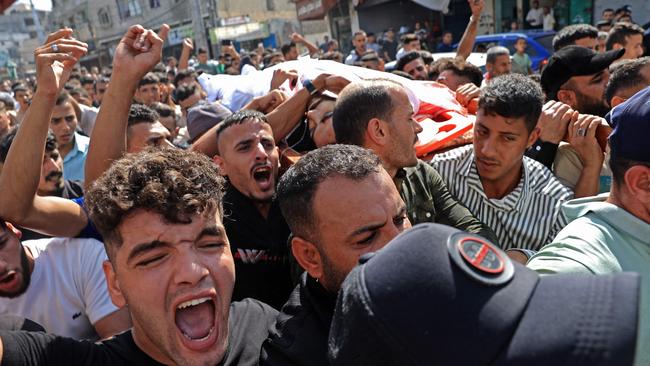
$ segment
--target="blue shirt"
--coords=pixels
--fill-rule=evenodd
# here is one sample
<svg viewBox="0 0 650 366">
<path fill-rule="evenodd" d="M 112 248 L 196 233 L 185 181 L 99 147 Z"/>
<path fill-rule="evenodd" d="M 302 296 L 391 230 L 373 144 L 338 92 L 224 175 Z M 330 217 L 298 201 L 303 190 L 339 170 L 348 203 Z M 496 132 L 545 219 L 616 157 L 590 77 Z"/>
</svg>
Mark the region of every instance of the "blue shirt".
<svg viewBox="0 0 650 366">
<path fill-rule="evenodd" d="M 63 158 L 63 175 L 65 180 L 75 180 L 84 181 L 84 167 L 90 139 L 76 132 L 74 134 L 74 145 L 71 151 Z"/>
</svg>

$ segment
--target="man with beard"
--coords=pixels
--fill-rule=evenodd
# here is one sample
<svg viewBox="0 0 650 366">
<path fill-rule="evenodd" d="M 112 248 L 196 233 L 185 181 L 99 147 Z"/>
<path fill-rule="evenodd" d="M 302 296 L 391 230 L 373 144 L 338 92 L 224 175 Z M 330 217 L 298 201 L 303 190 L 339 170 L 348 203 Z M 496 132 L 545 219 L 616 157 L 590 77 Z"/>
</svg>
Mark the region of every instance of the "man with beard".
<svg viewBox="0 0 650 366">
<path fill-rule="evenodd" d="M 77 339 L 97 340 L 106 338 L 128 329 L 131 325 L 126 309 L 120 310 L 111 303 L 102 269 L 102 263 L 107 257 L 100 242 L 92 239 L 70 239 L 56 238 L 21 242 L 21 232 L 8 223 L 0 221 L 0 314 L 16 315 L 30 319 L 42 325 L 46 331 Z"/>
<path fill-rule="evenodd" d="M 329 145 L 306 154 L 283 175 L 278 185 L 278 201 L 292 231 L 291 250 L 298 263 L 305 271 L 273 327 L 269 339 L 264 343 L 260 364 L 273 366 L 284 365 L 324 366 L 329 364 L 327 360 L 327 338 L 337 293 L 345 277 L 353 268 L 361 255 L 380 249 L 399 233 L 411 227 L 405 206 L 389 174 L 383 169 L 381 160 L 370 151 L 354 145 Z"/>
<path fill-rule="evenodd" d="M 541 84 L 548 100 L 556 100 L 568 105 L 583 114 L 589 114 L 604 117 L 610 109 L 604 98 L 605 88 L 609 79 L 608 67 L 625 53 L 625 50 L 612 50 L 602 54 L 581 46 L 568 46 L 556 52 L 550 59 L 541 76 Z"/>
<path fill-rule="evenodd" d="M 417 135 L 423 128 L 413 118 L 414 112 L 407 90 L 398 83 L 387 80 L 369 80 L 351 84 L 344 88 L 340 94 L 334 109 L 333 126 L 337 143 L 356 145 L 370 149 L 381 159 L 384 168 L 392 178 L 406 205 L 406 209 L 411 223 L 436 222 L 456 227 L 469 232 L 476 233 L 496 242 L 495 234 L 451 195 L 440 174 L 430 166 L 417 158 L 414 145 L 417 141 Z"/>
<path fill-rule="evenodd" d="M 220 169 L 221 174 L 227 177 L 226 193 L 224 197 L 224 226 L 231 243 L 237 277 L 232 300 L 238 300 L 249 297 L 259 300 L 279 309 L 289 296 L 292 287 L 287 242 L 290 232 L 278 205 L 274 198 L 279 166 L 279 150 L 275 143 L 272 130 L 265 117 L 260 111 L 242 110 L 227 117 L 216 129 L 218 152 L 213 159 Z"/>
<path fill-rule="evenodd" d="M 63 180 L 63 161 L 58 151 L 57 145 L 53 135 L 50 132 L 45 143 L 45 150 L 41 167 L 41 172 L 36 194 L 40 196 L 54 196 L 69 199 L 75 199 L 83 196 L 83 186 L 80 181 L 68 180 Z M 0 141 L 0 161 L 3 165 L 7 158 L 8 153 L 16 135 L 17 129 L 15 129 L 6 136 Z M 44 238 L 48 236 L 27 229 L 19 228 L 22 232 L 22 240 L 28 240 Z"/>
</svg>

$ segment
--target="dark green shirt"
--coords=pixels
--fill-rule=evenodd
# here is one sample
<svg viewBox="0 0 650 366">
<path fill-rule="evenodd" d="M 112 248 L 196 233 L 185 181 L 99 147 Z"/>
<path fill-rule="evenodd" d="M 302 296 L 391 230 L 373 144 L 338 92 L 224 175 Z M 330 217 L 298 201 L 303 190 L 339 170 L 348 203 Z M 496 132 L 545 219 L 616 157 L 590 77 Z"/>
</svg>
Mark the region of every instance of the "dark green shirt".
<svg viewBox="0 0 650 366">
<path fill-rule="evenodd" d="M 490 240 L 495 244 L 500 245 L 493 231 L 474 216 L 466 207 L 461 204 L 452 196 L 440 174 L 432 167 L 419 159 L 417 166 L 398 170 L 394 179 L 407 208 L 408 215 L 412 225 L 427 222 L 433 222 L 448 225 L 467 232 L 478 234 Z"/>
</svg>

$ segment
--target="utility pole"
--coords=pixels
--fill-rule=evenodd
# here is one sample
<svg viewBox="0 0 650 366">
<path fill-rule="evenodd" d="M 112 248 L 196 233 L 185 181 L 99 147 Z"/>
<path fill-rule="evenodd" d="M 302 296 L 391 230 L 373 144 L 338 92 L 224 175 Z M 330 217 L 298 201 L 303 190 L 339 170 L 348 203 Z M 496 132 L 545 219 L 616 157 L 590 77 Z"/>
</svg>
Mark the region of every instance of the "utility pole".
<svg viewBox="0 0 650 366">
<path fill-rule="evenodd" d="M 33 19 L 37 33 L 39 41 L 42 44 L 45 40 L 45 36 L 39 20 L 37 12 L 35 8 L 32 0 L 30 0 L 30 5 Z"/>
<path fill-rule="evenodd" d="M 192 21 L 194 33 L 194 46 L 196 51 L 199 48 L 203 48 L 207 50 L 207 46 L 208 44 L 206 38 L 206 28 L 203 21 L 201 9 L 201 5 L 200 0 L 192 0 Z"/>
<path fill-rule="evenodd" d="M 210 8 L 210 18 L 211 28 L 214 29 L 218 27 L 218 0 L 209 0 Z M 220 43 L 215 38 L 215 42 L 212 43 L 212 58 L 217 59 L 220 53 Z"/>
</svg>

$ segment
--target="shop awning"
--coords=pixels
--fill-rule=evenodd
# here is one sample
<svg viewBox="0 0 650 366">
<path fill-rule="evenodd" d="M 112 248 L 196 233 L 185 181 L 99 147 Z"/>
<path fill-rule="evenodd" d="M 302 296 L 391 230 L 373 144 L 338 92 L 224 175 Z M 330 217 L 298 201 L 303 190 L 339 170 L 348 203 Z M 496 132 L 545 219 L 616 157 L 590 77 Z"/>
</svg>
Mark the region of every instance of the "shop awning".
<svg viewBox="0 0 650 366">
<path fill-rule="evenodd" d="M 436 11 L 441 11 L 439 12 L 447 13 L 450 0 L 411 0 L 414 2 L 420 5 Z"/>
<path fill-rule="evenodd" d="M 337 0 L 298 0 L 296 2 L 297 16 L 300 21 L 309 20 L 314 20 L 323 19 L 327 13 L 331 8 L 337 4 Z"/>
</svg>

